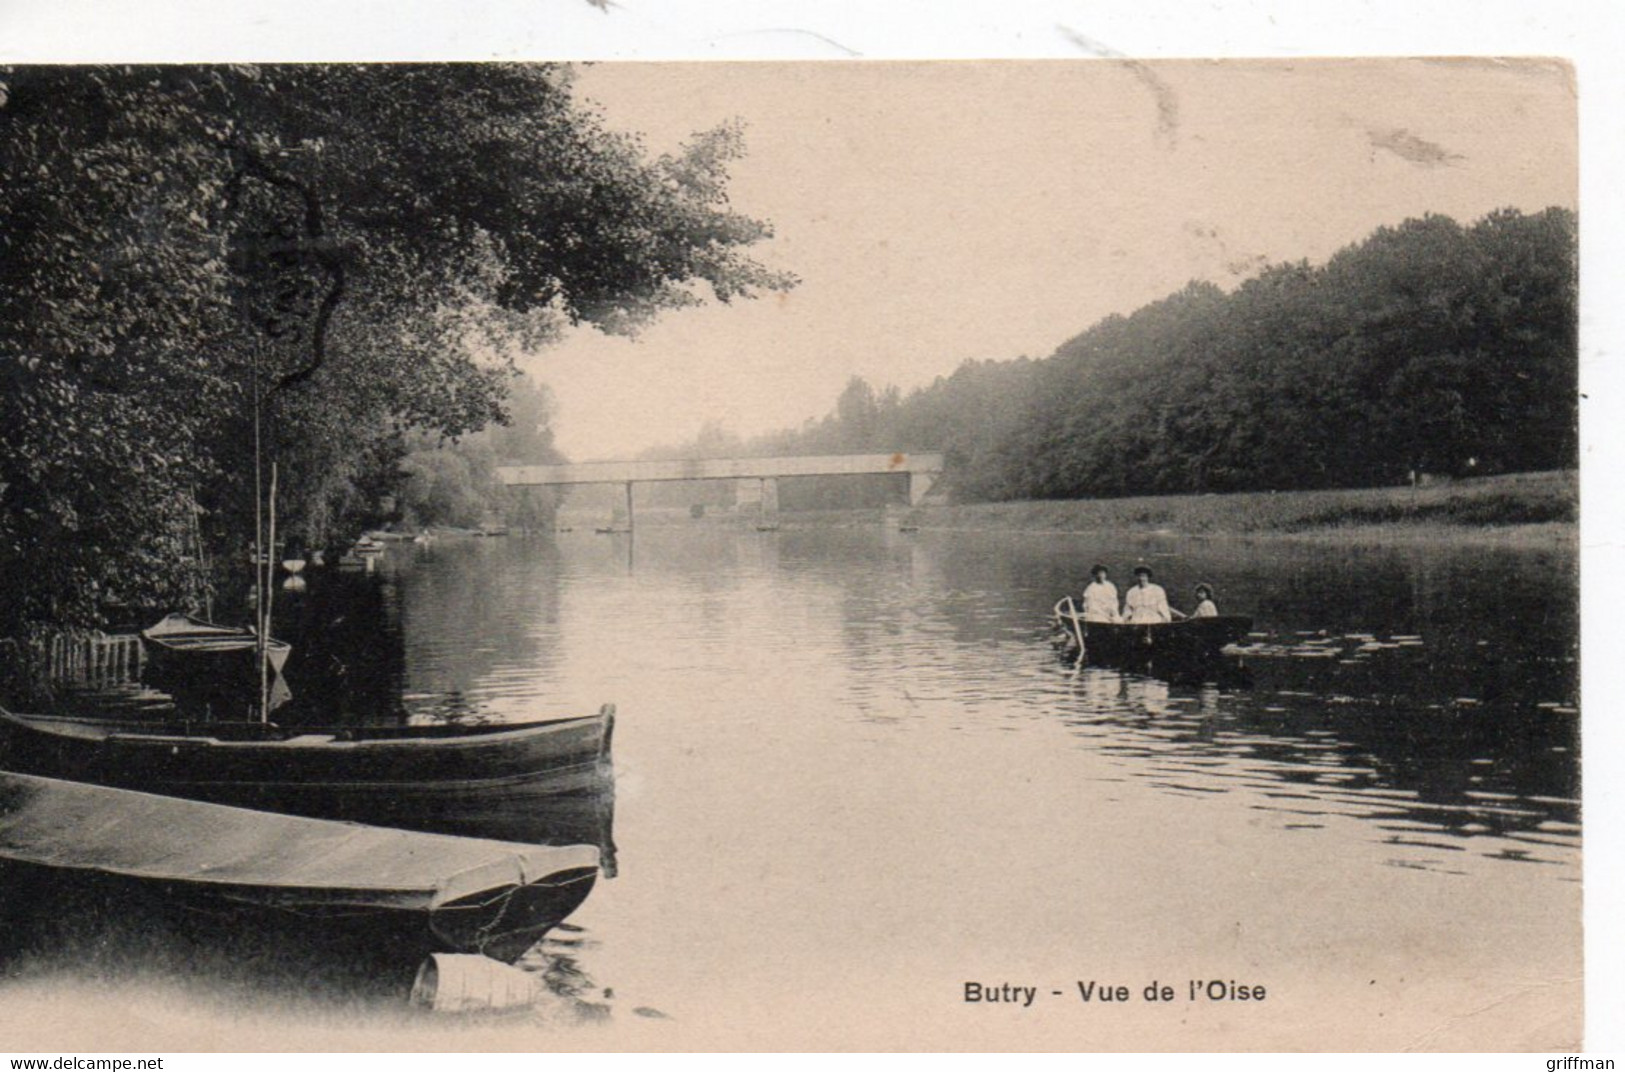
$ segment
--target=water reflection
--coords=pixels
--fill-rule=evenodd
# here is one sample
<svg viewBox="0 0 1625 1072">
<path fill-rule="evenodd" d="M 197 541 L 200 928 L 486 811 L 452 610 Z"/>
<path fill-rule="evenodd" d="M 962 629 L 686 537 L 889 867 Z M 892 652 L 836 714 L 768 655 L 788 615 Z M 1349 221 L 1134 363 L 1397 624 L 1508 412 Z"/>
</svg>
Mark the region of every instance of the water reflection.
<svg viewBox="0 0 1625 1072">
<path fill-rule="evenodd" d="M 1479 705 L 1412 707 L 1391 695 L 1281 689 L 1240 692 L 1211 683 L 1192 686 L 1087 666 L 1076 674 L 1063 720 L 1086 745 L 1119 761 L 1127 776 L 1178 795 L 1237 793 L 1285 830 L 1322 830 L 1335 818 L 1370 821 L 1368 836 L 1394 848 L 1393 865 L 1464 874 L 1447 854 L 1467 852 L 1498 860 L 1575 866 L 1580 822 L 1573 775 L 1574 720 L 1548 708 L 1489 719 Z"/>
<path fill-rule="evenodd" d="M 741 696 L 766 684 L 761 667 L 838 652 L 840 675 L 826 682 L 834 712 L 876 726 L 953 716 L 1046 721 L 1060 718 L 1105 754 L 1137 764 L 1137 777 L 1170 791 L 1256 790 L 1256 806 L 1306 830 L 1322 817 L 1318 809 L 1430 829 L 1459 849 L 1465 839 L 1498 837 L 1497 859 L 1544 860 L 1539 849 L 1577 849 L 1577 616 L 1572 555 L 1563 549 L 1338 548 L 1302 544 L 966 533 L 910 536 L 854 528 L 748 533 L 653 528 L 640 542 L 635 575 L 627 576 L 620 538 L 469 540 L 391 549 L 375 574 L 312 569 L 308 588 L 279 599 L 277 630 L 296 644 L 287 675 L 296 696 L 281 721 L 521 721 L 580 712 L 581 681 L 590 674 L 601 691 L 657 673 L 655 658 L 677 658 L 668 687 Z M 1172 593 L 1200 578 L 1217 586 L 1222 610 L 1252 615 L 1259 631 L 1237 655 L 1163 679 L 1048 661 L 1041 623 L 1057 595 L 1073 591 L 1095 559 L 1117 564 L 1153 559 Z M 151 694 L 124 690 L 119 702 L 152 704 Z M 107 701 L 107 688 L 76 694 L 76 701 Z"/>
<path fill-rule="evenodd" d="M 521 721 L 620 706 L 616 768 L 624 772 L 614 834 L 635 864 L 591 902 L 538 968 L 593 1004 L 598 980 L 680 1017 L 695 1015 L 710 979 L 752 986 L 775 950 L 794 945 L 809 987 L 850 973 L 840 949 L 821 960 L 819 935 L 858 931 L 877 962 L 909 963 L 944 933 L 966 933 L 1000 915 L 1047 923 L 1002 929 L 985 944 L 1042 963 L 1058 934 L 1086 936 L 1108 948 L 1117 935 L 1159 934 L 1178 913 L 1142 903 L 1159 888 L 1140 877 L 1175 874 L 1211 843 L 1246 845 L 1260 884 L 1213 868 L 1214 897 L 1237 899 L 1264 944 L 1294 940 L 1288 915 L 1249 900 L 1268 882 L 1343 891 L 1327 925 L 1355 913 L 1371 934 L 1402 944 L 1383 912 L 1400 880 L 1442 884 L 1409 925 L 1452 933 L 1465 950 L 1486 921 L 1460 915 L 1455 894 L 1566 939 L 1568 897 L 1579 874 L 1575 556 L 1562 549 L 1348 548 L 1289 543 L 1094 536 L 787 529 L 772 533 L 652 525 L 640 530 L 631 574 L 623 540 L 581 532 L 549 540 L 447 540 L 427 551 L 391 547 L 373 576 L 312 570 L 308 591 L 279 597 L 279 630 L 300 631 L 292 684 L 312 718 Z M 1222 662 L 1167 679 L 1057 661 L 1046 642 L 1048 610 L 1099 559 L 1119 570 L 1150 559 L 1177 605 L 1198 579 L 1216 585 L 1221 612 L 1252 616 L 1258 636 Z M 965 882 L 964 859 L 980 861 L 987 882 Z M 1117 946 L 1125 964 L 1149 947 Z M 1009 883 L 1017 868 L 1044 881 Z"/>
<path fill-rule="evenodd" d="M 918 569 L 852 577 L 841 587 L 846 660 L 863 679 L 851 689 L 862 704 L 877 705 L 900 686 L 912 698 L 945 698 L 1004 719 L 1062 719 L 1080 741 L 1127 768 L 1127 776 L 1163 792 L 1193 798 L 1231 793 L 1287 831 L 1325 830 L 1330 821 L 1364 819 L 1359 836 L 1392 847 L 1392 865 L 1462 873 L 1461 853 L 1499 862 L 1554 864 L 1567 881 L 1578 881 L 1577 593 L 1572 556 L 1561 549 L 1348 548 L 1266 542 L 1139 539 L 1080 548 L 1063 538 L 964 533 L 923 539 L 910 552 L 933 561 L 924 583 L 914 584 Z M 1092 559 L 1126 562 L 1155 557 L 1173 592 L 1200 578 L 1217 584 L 1226 611 L 1253 615 L 1259 632 L 1224 660 L 1158 677 L 1011 655 L 1021 644 L 1035 649 L 1045 638 L 1039 623 L 1057 595 L 1072 591 Z"/>
</svg>

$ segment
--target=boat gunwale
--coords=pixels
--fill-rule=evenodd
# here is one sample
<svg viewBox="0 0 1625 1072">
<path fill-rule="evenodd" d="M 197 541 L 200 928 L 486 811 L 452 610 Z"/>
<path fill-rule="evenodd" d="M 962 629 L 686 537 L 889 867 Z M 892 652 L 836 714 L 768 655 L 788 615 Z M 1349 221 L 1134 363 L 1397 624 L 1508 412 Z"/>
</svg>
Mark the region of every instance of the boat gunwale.
<svg viewBox="0 0 1625 1072">
<path fill-rule="evenodd" d="M 595 759 L 576 764 L 479 779 L 459 778 L 442 778 L 431 781 L 402 781 L 314 779 L 287 781 L 229 779 L 225 780 L 169 780 L 164 784 L 199 790 L 221 787 L 253 790 L 257 792 L 357 793 L 373 795 L 383 792 L 393 792 L 419 799 L 504 788 L 521 788 L 534 783 L 553 782 L 572 773 L 584 774 L 599 769 L 599 761 Z M 276 814 L 299 814 L 291 811 Z M 588 789 L 578 791 L 586 796 Z"/>
<path fill-rule="evenodd" d="M 1089 620 L 1080 612 L 1060 610 L 1058 603 L 1053 612 L 1057 618 L 1093 628 L 1100 628 L 1112 631 L 1137 629 L 1160 630 L 1172 628 L 1183 631 L 1196 630 L 1215 630 L 1219 626 L 1206 623 L 1226 623 L 1227 628 L 1233 623 L 1245 622 L 1250 630 L 1253 619 L 1245 615 L 1221 615 L 1202 617 L 1192 617 L 1162 622 L 1108 622 Z"/>
<path fill-rule="evenodd" d="M 613 723 L 616 705 L 605 704 L 594 714 L 515 724 L 492 723 L 473 726 L 376 727 L 386 731 L 421 729 L 431 732 L 346 740 L 340 734 L 366 733 L 367 726 L 274 727 L 290 734 L 286 737 L 272 740 L 236 740 L 205 732 L 212 723 L 198 722 L 199 733 L 141 732 L 143 726 L 173 727 L 173 723 L 18 713 L 0 706 L 0 723 L 8 722 L 45 734 L 55 733 L 80 740 L 150 744 L 181 743 L 232 750 L 289 750 L 313 748 L 352 751 L 399 749 L 405 751 L 506 744 L 525 739 L 545 737 L 575 726 L 585 729 L 592 723 L 604 723 L 606 736 Z M 250 731 L 266 724 L 245 722 L 230 724 Z M 91 732 L 81 733 L 63 732 L 60 728 L 77 727 Z M 300 738 L 331 737 L 327 740 L 300 743 Z"/>
</svg>

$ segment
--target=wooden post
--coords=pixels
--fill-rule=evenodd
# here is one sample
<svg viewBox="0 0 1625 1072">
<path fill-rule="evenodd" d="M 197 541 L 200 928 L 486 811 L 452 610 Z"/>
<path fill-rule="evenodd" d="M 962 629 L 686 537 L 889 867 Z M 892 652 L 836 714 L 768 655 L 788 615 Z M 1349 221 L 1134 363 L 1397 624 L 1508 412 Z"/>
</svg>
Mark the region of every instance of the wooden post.
<svg viewBox="0 0 1625 1072">
<path fill-rule="evenodd" d="M 629 533 L 633 531 L 634 524 L 633 503 L 633 482 L 629 481 L 626 484 L 626 501 L 627 529 Z"/>
<path fill-rule="evenodd" d="M 277 462 L 273 460 L 270 467 L 267 546 L 263 566 L 256 564 L 256 583 L 260 588 L 259 608 L 262 614 L 262 623 L 257 640 L 257 657 L 260 679 L 259 715 L 261 723 L 269 723 L 269 710 L 270 676 L 267 660 L 272 621 L 272 582 L 274 578 L 276 537 L 276 505 L 278 474 Z"/>
</svg>

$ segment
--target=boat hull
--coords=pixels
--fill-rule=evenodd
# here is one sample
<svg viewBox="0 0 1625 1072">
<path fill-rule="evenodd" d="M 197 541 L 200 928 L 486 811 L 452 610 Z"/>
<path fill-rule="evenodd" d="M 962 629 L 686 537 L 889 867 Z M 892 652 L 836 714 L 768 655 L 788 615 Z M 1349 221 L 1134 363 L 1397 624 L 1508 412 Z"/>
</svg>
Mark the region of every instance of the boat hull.
<svg viewBox="0 0 1625 1072">
<path fill-rule="evenodd" d="M 1065 623 L 1069 630 L 1075 627 L 1083 637 L 1083 658 L 1088 664 L 1120 667 L 1192 665 L 1219 658 L 1225 647 L 1243 641 L 1252 628 L 1252 619 L 1240 616 L 1219 616 L 1152 624 L 1098 623 L 1069 618 Z"/>
<path fill-rule="evenodd" d="M 148 662 L 143 674 L 153 686 L 177 696 L 238 698 L 257 695 L 260 683 L 259 644 L 256 632 L 245 627 L 220 626 L 188 615 L 171 614 L 139 634 Z M 293 649 L 287 642 L 270 637 L 264 645 L 264 659 L 272 677 L 281 673 Z"/>
<path fill-rule="evenodd" d="M 0 858 L 6 909 L 24 909 L 59 887 L 82 897 L 86 891 L 139 900 L 187 913 L 198 920 L 360 943 L 406 960 L 433 951 L 474 952 L 512 962 L 581 904 L 598 876 L 598 850 L 591 846 L 542 847 L 386 829 L 273 814 L 48 778 L 0 771 Z"/>
</svg>

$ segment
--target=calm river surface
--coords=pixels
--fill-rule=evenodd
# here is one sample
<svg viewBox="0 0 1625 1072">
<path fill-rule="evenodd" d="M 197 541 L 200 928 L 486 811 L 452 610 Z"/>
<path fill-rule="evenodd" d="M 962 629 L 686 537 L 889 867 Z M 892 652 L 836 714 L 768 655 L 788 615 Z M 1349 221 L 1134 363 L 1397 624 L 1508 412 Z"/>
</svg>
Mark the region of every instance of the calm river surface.
<svg viewBox="0 0 1625 1072">
<path fill-rule="evenodd" d="M 307 592 L 278 594 L 296 702 L 281 718 L 537 719 L 616 706 L 618 878 L 602 882 L 540 960 L 560 1001 L 533 1017 L 451 1027 L 380 1004 L 324 1012 L 320 995 L 290 1008 L 160 969 L 140 988 L 154 1037 L 289 1046 L 289 1023 L 320 1045 L 595 1047 L 1555 1048 L 1578 1039 L 1581 970 L 1576 561 L 1567 549 L 1361 548 L 1317 543 L 823 529 L 763 533 L 671 525 L 615 538 L 584 533 L 392 546 L 375 574 L 315 572 Z M 1221 610 L 1255 618 L 1254 646 L 1221 680 L 1174 682 L 1059 662 L 1047 642 L 1047 611 L 1101 560 L 1121 583 L 1144 560 L 1182 607 L 1197 580 L 1215 585 Z M 134 991 L 45 962 L 6 983 L 14 1010 L 32 1001 L 122 1009 Z M 1191 979 L 1266 987 L 1266 1001 L 1186 1000 Z M 965 1002 L 966 983 L 1035 987 L 1032 1006 Z M 1130 986 L 1129 1004 L 1082 1003 L 1077 982 Z M 1152 979 L 1178 988 L 1168 1007 L 1140 1000 Z"/>
</svg>

